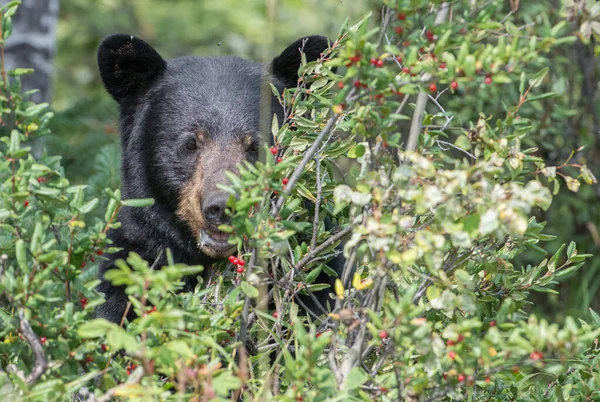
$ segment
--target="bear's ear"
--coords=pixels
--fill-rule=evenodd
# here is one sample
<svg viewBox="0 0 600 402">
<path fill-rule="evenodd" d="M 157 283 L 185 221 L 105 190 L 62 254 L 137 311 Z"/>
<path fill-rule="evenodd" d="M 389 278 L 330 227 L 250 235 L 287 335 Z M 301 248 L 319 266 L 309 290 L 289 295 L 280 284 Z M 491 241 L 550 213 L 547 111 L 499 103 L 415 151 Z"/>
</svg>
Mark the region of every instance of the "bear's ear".
<svg viewBox="0 0 600 402">
<path fill-rule="evenodd" d="M 298 70 L 301 64 L 301 52 L 305 53 L 307 62 L 316 61 L 325 50 L 329 48 L 331 41 L 324 36 L 314 35 L 307 37 L 301 38 L 297 40 L 289 46 L 277 57 L 272 61 L 271 70 L 274 75 L 281 80 L 286 88 L 292 87 L 296 87 L 298 79 Z"/>
<path fill-rule="evenodd" d="M 125 98 L 136 95 L 150 84 L 166 68 L 166 63 L 160 55 L 147 43 L 130 35 L 117 34 L 106 37 L 99 46 L 97 57 L 100 74 L 105 87 L 108 92 L 117 102 L 121 103 Z"/>
</svg>

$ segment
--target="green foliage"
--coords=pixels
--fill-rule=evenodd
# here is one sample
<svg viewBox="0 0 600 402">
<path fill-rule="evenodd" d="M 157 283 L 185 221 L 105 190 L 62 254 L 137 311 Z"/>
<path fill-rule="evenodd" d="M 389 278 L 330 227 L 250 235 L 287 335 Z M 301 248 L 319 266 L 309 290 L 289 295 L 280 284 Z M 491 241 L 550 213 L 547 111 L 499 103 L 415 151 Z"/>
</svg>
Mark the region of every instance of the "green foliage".
<svg viewBox="0 0 600 402">
<path fill-rule="evenodd" d="M 553 70 L 544 64 L 546 55 L 571 44 L 563 21 L 547 27 L 545 34 L 526 33 L 506 15 L 499 0 L 473 8 L 470 1 L 446 3 L 413 0 L 385 2 L 381 27 L 370 28 L 367 17 L 343 26 L 331 49 L 317 61 L 302 65 L 298 87 L 278 95 L 286 118 L 272 123 L 275 146 L 260 163 L 243 165 L 224 187 L 230 194 L 231 225 L 223 225 L 246 265 L 222 262 L 209 267 L 185 267 L 168 258 L 167 267 L 157 267 L 133 254 L 106 275 L 114 284 L 126 286 L 129 306 L 139 318 L 119 325 L 93 318 L 92 311 L 102 300 L 92 266 L 107 246 L 106 231 L 115 226 L 120 206 L 145 207 L 153 200 L 120 200 L 120 193 L 106 188 L 103 198 L 87 198 L 83 186 L 69 184 L 57 156 L 32 157 L 26 141 L 49 131 L 47 105 L 33 105 L 19 90 L 19 70 L 1 75 L 2 136 L 0 146 L 0 254 L 0 392 L 11 400 L 67 400 L 75 395 L 84 400 L 231 400 L 305 400 L 574 400 L 599 398 L 598 345 L 600 317 L 591 310 L 591 323 L 567 317 L 560 326 L 531 314 L 532 293 L 555 293 L 556 281 L 577 271 L 589 257 L 567 238 L 552 254 L 544 250 L 554 239 L 535 215 L 552 209 L 551 202 L 559 190 L 582 191 L 596 178 L 571 148 L 557 165 L 546 164 L 535 144 L 540 127 L 534 111 L 561 92 L 546 87 Z M 321 271 L 332 273 L 326 262 L 338 254 L 342 239 L 346 264 L 332 291 L 329 314 L 300 315 L 302 296 L 329 287 L 315 281 Z M 114 152 L 100 152 L 96 163 L 105 171 L 114 168 Z M 183 276 L 198 275 L 200 284 L 193 291 L 181 292 Z M 2 31 L 6 35 L 15 3 L 3 7 Z M 94 186 L 102 186 L 108 180 L 98 176 Z M 519 264 L 525 254 L 531 263 Z"/>
</svg>

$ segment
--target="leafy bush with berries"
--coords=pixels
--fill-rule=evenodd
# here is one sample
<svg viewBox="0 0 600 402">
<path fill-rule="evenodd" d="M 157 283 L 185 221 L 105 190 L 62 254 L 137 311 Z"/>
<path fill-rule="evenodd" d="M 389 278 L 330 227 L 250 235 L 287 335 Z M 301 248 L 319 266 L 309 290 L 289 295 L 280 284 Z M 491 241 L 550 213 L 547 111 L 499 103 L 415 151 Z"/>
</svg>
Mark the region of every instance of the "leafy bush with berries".
<svg viewBox="0 0 600 402">
<path fill-rule="evenodd" d="M 35 105 L 20 91 L 19 78 L 26 70 L 1 71 L 0 227 L 0 394 L 9 400 L 248 400 L 314 401 L 329 400 L 594 400 L 600 398 L 597 362 L 600 317 L 592 311 L 590 323 L 569 318 L 560 327 L 529 313 L 532 292 L 551 292 L 558 279 L 579 269 L 589 257 L 568 240 L 557 252 L 524 267 L 515 260 L 524 251 L 544 252 L 545 243 L 555 238 L 535 216 L 541 210 L 550 210 L 552 198 L 564 183 L 571 192 L 596 179 L 588 168 L 570 158 L 559 166 L 547 166 L 530 144 L 535 138 L 534 122 L 521 111 L 557 93 L 539 91 L 548 73 L 544 55 L 575 40 L 564 22 L 539 37 L 510 22 L 519 4 L 511 1 L 512 11 L 501 2 L 397 0 L 383 3 L 381 26 L 371 22 L 372 16 L 342 27 L 338 38 L 319 60 L 302 66 L 298 87 L 278 95 L 286 120 L 272 123 L 273 147 L 265 147 L 261 163 L 243 166 L 228 186 L 231 224 L 222 226 L 240 252 L 213 267 L 181 266 L 169 258 L 169 266 L 159 267 L 133 254 L 106 275 L 116 284 L 126 286 L 130 304 L 140 318 L 118 325 L 94 318 L 93 310 L 103 299 L 97 291 L 96 263 L 111 247 L 105 233 L 117 225 L 120 206 L 144 207 L 151 200 L 122 200 L 118 190 L 105 190 L 106 206 L 83 186 L 72 186 L 63 174 L 59 156 L 32 157 L 27 141 L 48 133 L 48 105 Z M 330 311 L 304 316 L 299 297 L 328 287 L 315 281 L 321 272 L 331 272 L 326 262 L 343 252 L 346 264 L 331 293 Z M 488 97 L 490 88 L 497 88 L 494 108 L 477 110 L 473 120 L 465 120 L 459 99 L 466 96 Z M 181 292 L 181 278 L 211 268 L 211 275 L 192 292 Z M 2 42 L 11 34 L 11 18 L 19 2 L 13 1 L 2 7 Z M 502 93 L 518 91 L 518 103 L 503 103 Z"/>
</svg>

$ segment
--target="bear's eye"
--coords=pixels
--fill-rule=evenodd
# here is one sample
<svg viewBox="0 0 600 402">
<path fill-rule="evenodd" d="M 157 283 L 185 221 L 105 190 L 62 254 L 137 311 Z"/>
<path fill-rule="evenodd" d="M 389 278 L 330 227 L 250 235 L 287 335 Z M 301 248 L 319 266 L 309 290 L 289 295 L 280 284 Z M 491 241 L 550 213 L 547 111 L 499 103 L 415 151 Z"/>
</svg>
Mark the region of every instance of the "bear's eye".
<svg viewBox="0 0 600 402">
<path fill-rule="evenodd" d="M 258 143 L 254 142 L 253 142 L 249 144 L 247 148 L 247 152 L 253 153 L 258 152 L 259 147 Z"/>
<path fill-rule="evenodd" d="M 195 138 L 191 138 L 187 140 L 185 144 L 185 149 L 191 151 L 193 151 L 197 149 L 197 141 Z"/>
</svg>

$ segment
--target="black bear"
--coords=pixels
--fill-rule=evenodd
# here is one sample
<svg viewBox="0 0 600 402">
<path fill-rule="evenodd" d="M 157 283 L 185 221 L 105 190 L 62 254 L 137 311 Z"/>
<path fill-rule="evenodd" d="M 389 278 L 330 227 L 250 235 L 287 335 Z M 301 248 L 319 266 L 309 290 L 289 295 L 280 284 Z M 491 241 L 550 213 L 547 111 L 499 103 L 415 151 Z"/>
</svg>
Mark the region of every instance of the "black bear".
<svg viewBox="0 0 600 402">
<path fill-rule="evenodd" d="M 228 184 L 224 171 L 236 171 L 236 165 L 245 160 L 253 162 L 257 160 L 261 137 L 259 130 L 261 119 L 266 119 L 269 128 L 273 112 L 277 113 L 281 123 L 283 111 L 276 98 L 271 95 L 271 113 L 261 113 L 261 95 L 271 94 L 267 82 L 273 83 L 279 90 L 297 85 L 302 49 L 308 61 L 316 60 L 329 45 L 328 38 L 313 36 L 296 40 L 268 65 L 234 57 L 181 57 L 165 61 L 148 43 L 129 35 L 112 35 L 103 40 L 98 49 L 98 64 L 102 80 L 107 90 L 120 106 L 120 126 L 122 157 L 122 194 L 124 199 L 154 198 L 154 205 L 146 208 L 122 208 L 119 218 L 121 226 L 108 234 L 114 245 L 122 250 L 109 256 L 101 265 L 99 272 L 101 283 L 98 290 L 105 294 L 106 302 L 96 310 L 98 316 L 117 323 L 121 320 L 127 304 L 127 298 L 122 287 L 116 287 L 104 279 L 104 273 L 113 267 L 116 259 L 125 258 L 132 250 L 159 267 L 165 264 L 164 250 L 169 247 L 176 262 L 208 267 L 211 263 L 228 256 L 234 251 L 227 241 L 227 235 L 216 228 L 227 220 L 225 209 L 228 194 L 216 186 L 220 183 Z M 196 277 L 188 277 L 185 289 L 194 289 Z M 135 316 L 130 311 L 129 320 Z"/>
</svg>

